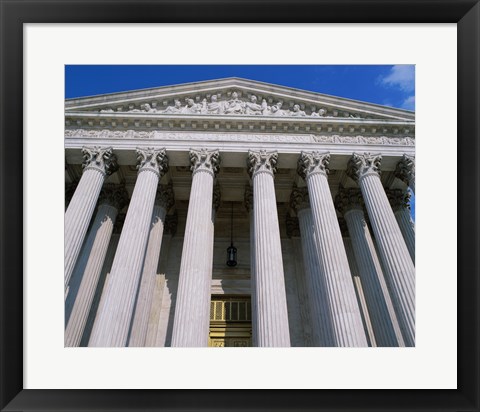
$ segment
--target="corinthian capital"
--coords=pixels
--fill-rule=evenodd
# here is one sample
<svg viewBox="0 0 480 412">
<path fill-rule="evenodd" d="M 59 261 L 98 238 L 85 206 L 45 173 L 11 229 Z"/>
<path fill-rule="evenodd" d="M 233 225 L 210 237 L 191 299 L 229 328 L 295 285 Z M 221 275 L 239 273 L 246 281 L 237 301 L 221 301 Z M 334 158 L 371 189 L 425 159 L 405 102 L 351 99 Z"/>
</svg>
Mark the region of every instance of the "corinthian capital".
<svg viewBox="0 0 480 412">
<path fill-rule="evenodd" d="M 145 148 L 137 148 L 136 152 L 137 154 L 137 167 L 138 173 L 145 171 L 151 171 L 158 175 L 160 179 L 168 170 L 168 159 L 165 149 Z"/>
<path fill-rule="evenodd" d="M 102 187 L 99 197 L 98 205 L 105 204 L 110 205 L 114 207 L 119 211 L 123 209 L 128 203 L 129 197 L 124 185 L 106 184 Z"/>
<path fill-rule="evenodd" d="M 354 180 L 358 182 L 358 180 L 367 175 L 372 174 L 380 175 L 380 168 L 382 157 L 380 154 L 376 154 L 364 153 L 363 155 L 355 153 L 354 152 L 348 164 L 346 173 Z"/>
<path fill-rule="evenodd" d="M 386 189 L 386 194 L 389 201 L 391 205 L 393 210 L 396 211 L 404 209 L 410 209 L 410 191 L 404 191 L 400 189 Z"/>
<path fill-rule="evenodd" d="M 301 154 L 297 164 L 297 172 L 302 178 L 307 179 L 314 174 L 320 173 L 326 175 L 329 173 L 328 167 L 330 159 L 330 155 L 328 152 L 324 153 L 321 153 L 317 151 L 311 152 L 301 152 Z"/>
<path fill-rule="evenodd" d="M 395 176 L 404 182 L 408 185 L 410 184 L 410 181 L 415 179 L 415 157 L 404 154 L 402 158 L 397 165 L 395 173 Z"/>
<path fill-rule="evenodd" d="M 156 204 L 164 208 L 167 213 L 175 202 L 174 194 L 173 189 L 173 185 L 170 181 L 170 183 L 166 185 L 160 185 L 156 192 L 155 203 Z"/>
<path fill-rule="evenodd" d="M 355 209 L 359 210 L 363 210 L 363 201 L 362 196 L 360 190 L 353 188 L 346 189 L 341 186 L 335 200 L 335 205 L 338 211 L 342 214 L 344 214 L 349 211 Z"/>
<path fill-rule="evenodd" d="M 214 177 L 218 172 L 219 168 L 221 159 L 218 150 L 208 150 L 203 148 L 198 150 L 190 149 L 189 155 L 191 164 L 191 170 L 193 174 L 199 171 L 205 171 L 211 173 Z"/>
<path fill-rule="evenodd" d="M 308 191 L 307 187 L 298 188 L 295 184 L 294 186 L 290 197 L 290 206 L 296 211 L 298 211 L 310 207 Z"/>
<path fill-rule="evenodd" d="M 274 151 L 268 153 L 266 150 L 254 151 L 249 150 L 248 155 L 247 161 L 247 165 L 248 173 L 252 176 L 257 173 L 264 172 L 270 173 L 273 176 L 276 172 L 276 167 L 278 156 L 278 152 Z"/>
<path fill-rule="evenodd" d="M 105 175 L 108 176 L 118 170 L 117 159 L 111 147 L 105 148 L 96 146 L 92 147 L 82 147 L 83 161 L 82 166 L 85 171 L 91 169 L 96 170 Z"/>
</svg>

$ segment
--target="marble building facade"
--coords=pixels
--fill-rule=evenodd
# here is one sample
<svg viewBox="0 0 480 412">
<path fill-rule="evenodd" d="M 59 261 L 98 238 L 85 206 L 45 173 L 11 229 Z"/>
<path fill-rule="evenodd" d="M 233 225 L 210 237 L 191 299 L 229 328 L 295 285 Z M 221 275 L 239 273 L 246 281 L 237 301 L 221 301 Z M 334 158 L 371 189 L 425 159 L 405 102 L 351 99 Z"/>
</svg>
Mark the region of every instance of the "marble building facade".
<svg viewBox="0 0 480 412">
<path fill-rule="evenodd" d="M 367 346 L 415 346 L 415 229 L 409 213 L 409 192 L 415 192 L 415 117 L 414 112 L 243 79 L 232 78 L 74 99 L 65 101 L 65 347 L 148 347 L 259 346 L 263 347 L 318 346 L 358 347 Z M 228 246 L 236 247 L 235 265 L 226 263 Z"/>
</svg>

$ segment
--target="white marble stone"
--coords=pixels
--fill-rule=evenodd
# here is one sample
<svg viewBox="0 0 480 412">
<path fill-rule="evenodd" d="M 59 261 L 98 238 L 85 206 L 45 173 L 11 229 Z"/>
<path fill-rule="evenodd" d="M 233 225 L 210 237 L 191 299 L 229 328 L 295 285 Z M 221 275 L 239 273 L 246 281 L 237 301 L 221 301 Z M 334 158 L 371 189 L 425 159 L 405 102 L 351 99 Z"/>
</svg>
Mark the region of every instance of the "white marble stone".
<svg viewBox="0 0 480 412">
<path fill-rule="evenodd" d="M 64 228 L 64 253 L 65 275 L 65 291 L 67 291 L 68 286 L 88 228 L 91 219 L 97 202 L 100 191 L 106 177 L 116 171 L 118 167 L 112 148 L 88 147 L 84 147 L 82 150 L 84 157 L 83 167 L 84 171 L 73 196 L 65 213 Z"/>
<path fill-rule="evenodd" d="M 407 247 L 413 262 L 415 265 L 415 226 L 411 217 L 409 204 L 410 198 L 410 193 L 399 189 L 387 190 L 386 192 L 396 219 L 405 241 Z"/>
<path fill-rule="evenodd" d="M 128 334 L 133 314 L 136 295 L 145 256 L 156 192 L 159 180 L 168 168 L 165 149 L 138 150 L 138 174 L 134 189 L 110 275 L 110 280 L 106 285 L 104 292 L 104 298 L 101 302 L 89 342 L 89 346 L 111 347 L 110 346 L 122 347 L 127 345 Z"/>
<path fill-rule="evenodd" d="M 296 228 L 294 233 L 290 235 L 292 242 L 292 248 L 288 249 L 286 253 L 284 253 L 284 260 L 290 260 L 295 266 L 295 272 L 296 294 L 298 298 L 298 310 L 300 319 L 299 321 L 303 334 L 303 343 L 299 346 L 310 347 L 315 346 L 313 343 L 312 323 L 310 313 L 308 288 L 306 278 L 306 273 L 302 259 L 298 259 L 298 256 L 303 256 L 302 243 L 300 236 L 300 231 L 297 217 L 295 219 L 296 223 L 295 226 Z"/>
<path fill-rule="evenodd" d="M 310 152 L 302 152 L 298 162 L 298 172 L 305 179 L 307 183 L 315 233 L 317 238 L 316 249 L 321 273 L 324 277 L 331 312 L 331 316 L 334 332 L 334 346 L 348 346 L 353 347 L 368 346 L 367 339 L 365 333 L 345 250 L 332 197 L 330 191 L 327 178 L 329 158 L 329 153 Z"/>
<path fill-rule="evenodd" d="M 415 268 L 385 192 L 380 179 L 380 171 L 381 155 L 362 154 L 353 154 L 347 172 L 354 180 L 358 181 L 378 246 L 379 254 L 383 264 L 385 278 L 387 282 L 406 346 L 415 346 Z"/>
<path fill-rule="evenodd" d="M 318 248 L 312 212 L 309 200 L 308 191 L 306 187 L 300 188 L 294 186 L 290 199 L 290 203 L 297 213 L 302 244 L 302 249 L 305 272 L 305 279 L 308 291 L 308 300 L 310 312 L 312 315 L 312 330 L 313 346 L 322 346 L 324 347 L 335 346 L 334 328 L 327 289 L 325 275 L 321 272 L 317 249 Z"/>
<path fill-rule="evenodd" d="M 108 184 L 100 193 L 99 207 L 89 234 L 85 243 L 92 246 L 84 249 L 85 256 L 80 258 L 79 263 L 85 261 L 85 265 L 77 265 L 75 270 L 81 270 L 81 281 L 70 312 L 66 314 L 68 320 L 65 331 L 65 338 L 64 343 L 66 347 L 72 347 L 80 346 L 82 338 L 99 280 L 104 263 L 118 211 L 122 209 L 128 202 L 128 195 L 123 187 L 116 187 Z M 68 311 L 69 305 L 66 305 Z"/>
<path fill-rule="evenodd" d="M 376 345 L 392 347 L 404 346 L 403 340 L 394 309 L 383 274 L 364 215 L 362 207 L 361 194 L 359 190 L 355 189 L 346 190 L 342 189 L 337 197 L 337 207 L 343 214 L 345 218 L 361 280 L 363 291 L 367 305 L 370 319 L 374 329 Z"/>
<path fill-rule="evenodd" d="M 164 185 L 158 190 L 152 215 L 152 219 L 147 247 L 136 304 L 135 311 L 132 323 L 128 345 L 134 347 L 141 347 L 145 346 L 149 320 L 156 280 L 157 271 L 162 243 L 165 219 L 166 214 L 173 205 L 174 201 L 173 196 L 173 190 L 171 185 L 168 186 Z"/>
<path fill-rule="evenodd" d="M 253 203 L 255 247 L 253 262 L 254 266 L 252 281 L 252 288 L 256 291 L 251 295 L 255 300 L 255 321 L 252 325 L 255 331 L 257 347 L 287 347 L 291 346 L 289 329 L 283 265 L 279 226 L 274 185 L 274 175 L 276 168 L 277 153 L 263 151 L 255 152 L 249 151 L 248 160 L 249 171 L 253 182 Z"/>
<path fill-rule="evenodd" d="M 415 156 L 409 155 L 404 153 L 402 159 L 397 165 L 396 172 L 396 176 L 411 188 L 413 193 L 415 193 Z"/>
<path fill-rule="evenodd" d="M 361 310 L 362 318 L 363 323 L 369 346 L 375 347 L 377 346 L 373 329 L 370 318 L 360 277 L 358 267 L 353 250 L 351 239 L 349 237 L 345 237 L 349 235 L 342 232 L 343 239 L 346 252 L 355 288 L 358 303 Z"/>
<path fill-rule="evenodd" d="M 105 259 L 98 282 L 93 301 L 92 302 L 89 314 L 80 345 L 82 347 L 87 347 L 91 333 L 103 293 L 103 290 L 110 272 L 120 236 L 119 227 L 119 219 L 123 218 L 121 225 L 123 225 L 124 215 L 122 216 L 117 216 L 116 223 L 114 227 L 114 233 L 112 234 Z"/>
<path fill-rule="evenodd" d="M 212 274 L 213 250 L 213 199 L 214 179 L 219 167 L 220 160 L 218 151 L 209 151 L 203 149 L 189 151 L 192 167 L 192 181 L 179 278 L 171 346 L 176 347 L 205 347 L 208 343 L 208 337 L 210 317 L 210 294 Z"/>
</svg>

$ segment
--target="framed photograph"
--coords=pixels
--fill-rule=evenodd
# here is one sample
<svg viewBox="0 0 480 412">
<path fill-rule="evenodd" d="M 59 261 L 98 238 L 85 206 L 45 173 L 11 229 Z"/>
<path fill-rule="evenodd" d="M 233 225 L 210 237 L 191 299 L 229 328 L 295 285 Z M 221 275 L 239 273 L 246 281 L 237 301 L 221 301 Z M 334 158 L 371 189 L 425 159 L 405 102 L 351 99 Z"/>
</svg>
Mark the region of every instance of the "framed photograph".
<svg viewBox="0 0 480 412">
<path fill-rule="evenodd" d="M 227 3 L 105 2 L 20 3 L 2 0 L 1 187 L 1 410 L 32 410 L 423 410 L 480 411 L 478 337 L 478 149 L 480 5 L 475 1 L 422 3 L 345 1 Z M 342 329 L 331 319 L 331 334 L 314 335 L 329 322 L 308 320 L 316 306 L 310 302 L 318 287 L 308 281 L 300 288 L 302 268 L 308 261 L 300 206 L 302 193 L 321 189 L 321 180 L 309 181 L 314 161 L 334 171 L 328 177 L 333 201 L 330 212 L 312 218 L 316 233 L 335 217 L 335 230 L 318 235 L 322 245 L 339 240 L 346 266 L 350 284 L 339 298 L 322 296 L 334 318 L 349 313 L 350 327 Z M 385 273 L 385 311 L 391 306 L 392 333 L 380 332 L 379 302 L 351 267 L 360 254 L 352 241 L 354 224 L 345 211 L 360 187 L 368 213 L 365 226 L 375 240 L 369 253 L 380 256 L 378 271 Z M 372 104 L 329 96 L 327 69 L 349 71 L 359 66 L 389 68 L 376 82 L 403 91 L 396 103 L 384 97 Z M 382 220 L 371 211 L 398 196 L 415 193 L 416 243 L 410 244 L 398 215 L 398 236 L 406 241 L 390 255 L 395 262 L 403 255 L 407 261 L 398 284 L 382 239 Z M 117 94 L 93 93 L 68 94 L 72 79 L 86 90 L 95 83 L 107 84 L 119 66 L 138 68 L 126 75 L 146 79 L 148 69 L 164 67 L 154 75 L 211 72 L 188 80 L 127 87 Z M 255 252 L 255 265 L 243 249 L 250 248 L 246 188 L 249 182 L 259 199 L 278 209 L 280 233 L 259 225 L 258 250 L 265 239 L 265 254 Z M 150 205 L 158 220 L 132 212 L 142 168 L 158 178 Z M 146 248 L 155 242 L 155 223 L 160 221 L 168 256 L 198 255 L 191 265 L 172 269 L 182 281 L 168 275 L 169 260 Z M 123 276 L 115 252 L 108 267 L 103 262 L 115 236 L 130 260 L 141 243 L 145 245 L 134 275 Z M 270 280 L 286 301 L 285 324 L 277 297 L 271 309 L 249 283 L 252 269 L 257 283 Z M 206 307 L 199 293 L 204 252 L 196 253 L 211 241 L 213 264 Z M 93 195 L 90 209 L 86 206 L 87 192 L 78 194 L 89 167 L 106 176 L 99 184 L 93 176 L 86 187 L 98 186 L 103 204 Z M 189 222 L 196 165 L 217 179 L 194 194 L 196 220 Z M 306 92 L 293 79 L 318 68 L 324 89 Z M 248 67 L 271 74 L 271 81 L 236 74 L 213 76 L 221 68 Z M 361 164 L 371 164 L 365 174 L 375 173 L 383 158 L 384 170 L 376 186 L 362 186 Z M 197 219 L 202 210 L 221 224 L 214 230 Z M 87 279 L 106 283 L 96 293 L 85 294 Z M 276 179 L 275 187 L 254 180 L 257 171 Z M 209 324 L 209 336 L 192 333 L 203 320 Z M 203 314 L 189 311 L 197 297 L 206 308 Z M 258 316 L 275 319 L 271 326 L 259 327 Z M 167 148 L 165 153 L 148 146 L 155 139 Z M 403 282 L 411 276 L 414 286 L 409 297 Z M 327 262 L 331 255 L 317 246 L 320 261 Z M 87 67 L 105 68 L 107 74 L 89 74 Z M 343 85 L 345 89 L 362 88 L 359 79 Z M 100 267 L 92 271 L 99 250 L 103 253 Z M 146 280 L 149 258 L 152 262 L 151 285 Z M 275 255 L 285 260 L 280 277 Z M 280 80 L 282 69 L 292 80 L 290 85 Z M 166 284 L 175 300 L 165 302 Z M 113 154 L 97 147 L 113 143 Z M 70 198 L 66 184 L 79 186 Z M 74 67 L 88 75 L 73 78 Z M 388 189 L 381 202 L 375 193 Z M 108 237 L 105 247 L 92 246 Z M 174 220 L 182 232 L 176 239 Z M 201 346 L 228 346 L 218 350 Z M 89 241 L 96 255 L 88 253 Z"/>
</svg>

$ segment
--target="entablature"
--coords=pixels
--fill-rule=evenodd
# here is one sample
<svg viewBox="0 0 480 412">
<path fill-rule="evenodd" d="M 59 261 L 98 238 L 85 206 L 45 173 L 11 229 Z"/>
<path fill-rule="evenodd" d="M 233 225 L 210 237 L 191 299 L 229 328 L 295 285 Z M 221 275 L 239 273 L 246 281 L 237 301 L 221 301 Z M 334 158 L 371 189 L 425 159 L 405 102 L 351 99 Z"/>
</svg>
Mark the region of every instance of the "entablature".
<svg viewBox="0 0 480 412">
<path fill-rule="evenodd" d="M 135 150 L 139 148 L 156 147 L 165 147 L 172 166 L 185 166 L 189 164 L 188 153 L 191 148 L 203 147 L 209 149 L 219 149 L 222 155 L 222 166 L 235 167 L 245 167 L 246 155 L 249 150 L 273 150 L 279 152 L 279 168 L 295 168 L 298 157 L 301 151 L 314 151 L 331 152 L 334 168 L 346 168 L 348 160 L 353 152 L 362 152 L 380 153 L 388 159 L 393 159 L 391 167 L 394 171 L 395 163 L 405 154 L 415 156 L 415 143 L 413 138 L 408 137 L 376 137 L 357 135 L 326 135 L 225 133 L 153 132 L 121 132 L 108 130 L 98 131 L 77 129 L 65 131 L 65 146 L 68 163 L 82 163 L 81 149 L 85 146 L 103 146 L 112 147 L 117 155 L 119 164 L 135 164 L 136 160 Z"/>
<path fill-rule="evenodd" d="M 318 118 L 275 118 L 269 117 L 260 119 L 254 116 L 238 116 L 228 117 L 199 115 L 195 116 L 170 115 L 168 116 L 139 114 L 127 114 L 123 115 L 115 114 L 102 115 L 98 114 L 70 113 L 66 116 L 65 123 L 66 129 L 80 128 L 100 131 L 106 129 L 119 132 L 133 130 L 148 132 L 156 130 L 165 131 L 181 131 L 185 130 L 194 131 L 221 131 L 228 132 L 232 131 L 265 132 L 325 133 L 329 134 L 342 133 L 360 133 L 366 135 L 372 135 L 405 136 L 414 137 L 415 133 L 415 123 L 409 121 L 385 120 Z"/>
</svg>

